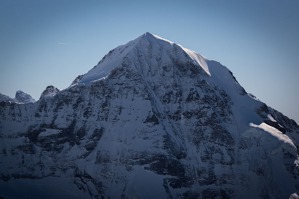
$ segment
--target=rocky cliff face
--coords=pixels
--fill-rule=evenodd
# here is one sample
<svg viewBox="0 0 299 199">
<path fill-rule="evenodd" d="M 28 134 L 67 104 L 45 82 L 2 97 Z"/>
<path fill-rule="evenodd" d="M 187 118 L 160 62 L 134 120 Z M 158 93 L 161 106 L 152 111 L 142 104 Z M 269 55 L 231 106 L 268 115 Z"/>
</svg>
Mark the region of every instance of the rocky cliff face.
<svg viewBox="0 0 299 199">
<path fill-rule="evenodd" d="M 42 93 L 40 97 L 40 99 L 44 98 L 51 97 L 55 96 L 60 90 L 57 88 L 51 85 L 49 86 L 46 87 L 46 88 Z"/>
<path fill-rule="evenodd" d="M 265 104 L 253 98 L 238 84 L 230 71 L 217 62 L 208 60 L 190 50 L 151 34 L 147 33 L 138 38 L 113 50 L 102 59 L 99 64 L 78 79 L 67 89 L 57 92 L 52 96 L 44 97 L 32 104 L 0 103 L 0 182 L 0 196 L 7 198 L 18 196 L 36 198 L 70 197 L 75 198 L 282 198 L 297 197 L 299 186 L 299 161 L 298 156 L 299 128 L 296 123 Z"/>
</svg>

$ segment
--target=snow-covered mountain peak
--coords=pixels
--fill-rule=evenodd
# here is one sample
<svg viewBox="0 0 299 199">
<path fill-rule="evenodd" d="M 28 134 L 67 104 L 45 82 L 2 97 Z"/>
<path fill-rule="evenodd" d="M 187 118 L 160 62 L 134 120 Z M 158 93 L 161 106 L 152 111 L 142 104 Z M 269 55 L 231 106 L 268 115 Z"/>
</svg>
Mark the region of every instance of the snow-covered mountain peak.
<svg viewBox="0 0 299 199">
<path fill-rule="evenodd" d="M 33 98 L 28 94 L 20 90 L 18 90 L 15 95 L 15 98 L 12 98 L 8 96 L 4 95 L 0 93 L 0 102 L 14 103 L 21 104 L 34 103 L 35 101 L 35 99 Z"/>
<path fill-rule="evenodd" d="M 46 87 L 46 88 L 42 93 L 40 97 L 40 99 L 48 97 L 52 97 L 56 95 L 60 90 L 57 88 L 51 85 L 49 86 Z"/>
<path fill-rule="evenodd" d="M 174 44 L 174 42 L 170 41 L 159 36 L 148 32 L 145 33 L 141 36 L 138 38 L 136 39 L 146 39 L 150 41 L 161 42 L 165 42 L 170 44 Z"/>
<path fill-rule="evenodd" d="M 15 95 L 15 100 L 20 103 L 34 103 L 35 101 L 35 99 L 34 99 L 28 94 L 20 90 L 18 90 Z"/>
<path fill-rule="evenodd" d="M 206 74 L 210 75 L 209 69 L 205 58 L 199 54 L 182 46 L 156 35 L 147 32 L 142 35 L 124 45 L 122 45 L 112 50 L 106 55 L 103 58 L 99 63 L 84 75 L 82 77 L 77 83 L 80 84 L 90 84 L 90 83 L 107 77 L 113 69 L 125 66 L 132 67 L 136 70 L 146 72 L 146 71 L 155 70 L 151 67 L 161 67 L 169 65 L 173 65 L 173 63 L 184 64 L 191 63 L 203 69 Z M 142 68 L 136 68 L 136 65 L 144 67 Z"/>
<path fill-rule="evenodd" d="M 216 61 L 206 59 L 193 51 L 149 33 L 145 33 L 136 39 L 109 52 L 96 66 L 83 76 L 78 76 L 68 88 L 61 91 L 53 86 L 48 86 L 36 103 L 20 103 L 0 93 L 0 198 L 80 198 L 84 199 L 113 198 L 243 198 L 298 198 L 299 189 L 299 126 L 293 121 L 245 92 L 228 69 Z"/>
</svg>

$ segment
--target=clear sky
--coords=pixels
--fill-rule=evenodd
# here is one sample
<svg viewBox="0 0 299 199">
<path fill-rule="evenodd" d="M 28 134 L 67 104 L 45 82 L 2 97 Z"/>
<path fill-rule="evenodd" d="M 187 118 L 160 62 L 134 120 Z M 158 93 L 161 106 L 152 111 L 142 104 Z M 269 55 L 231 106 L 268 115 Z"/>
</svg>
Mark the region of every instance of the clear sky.
<svg viewBox="0 0 299 199">
<path fill-rule="evenodd" d="M 210 59 L 217 60 L 230 69 L 244 88 L 262 101 L 299 122 L 299 66 L 298 62 L 299 54 L 299 0 L 252 0 L 248 1 L 232 0 L 153 0 L 149 1 L 133 0 L 0 0 L 0 92 L 14 98 L 16 90 L 23 90 L 38 99 L 42 91 L 49 85 L 53 85 L 61 89 L 67 88 L 77 75 L 86 73 L 90 69 L 110 50 L 135 38 L 146 32 L 150 32 L 182 45 L 197 52 Z"/>
</svg>

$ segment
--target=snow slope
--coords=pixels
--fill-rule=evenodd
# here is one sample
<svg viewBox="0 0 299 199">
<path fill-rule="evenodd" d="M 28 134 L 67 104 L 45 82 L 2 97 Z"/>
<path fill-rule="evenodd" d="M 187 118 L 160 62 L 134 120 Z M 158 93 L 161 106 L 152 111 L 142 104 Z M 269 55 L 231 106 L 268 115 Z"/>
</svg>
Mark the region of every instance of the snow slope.
<svg viewBox="0 0 299 199">
<path fill-rule="evenodd" d="M 112 70 L 118 67 L 121 67 L 127 59 L 131 59 L 135 57 L 137 52 L 139 55 L 137 56 L 146 56 L 146 60 L 150 64 L 157 64 L 158 61 L 160 65 L 164 65 L 170 63 L 172 58 L 174 59 L 173 55 L 176 55 L 175 59 L 180 60 L 186 60 L 186 53 L 192 61 L 196 64 L 201 67 L 209 74 L 209 70 L 204 58 L 200 55 L 190 50 L 158 36 L 147 32 L 136 39 L 124 45 L 118 47 L 109 52 L 98 64 L 82 77 L 78 83 L 84 83 L 84 84 L 98 80 L 99 80 L 108 76 Z"/>
</svg>

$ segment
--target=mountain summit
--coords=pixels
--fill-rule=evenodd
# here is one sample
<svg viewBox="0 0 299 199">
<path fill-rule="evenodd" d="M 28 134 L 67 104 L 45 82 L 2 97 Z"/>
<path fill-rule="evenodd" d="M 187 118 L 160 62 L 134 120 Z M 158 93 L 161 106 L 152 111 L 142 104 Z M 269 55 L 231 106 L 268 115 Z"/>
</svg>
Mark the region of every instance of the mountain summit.
<svg viewBox="0 0 299 199">
<path fill-rule="evenodd" d="M 299 128 L 295 122 L 248 94 L 236 80 L 231 71 L 218 62 L 207 59 L 193 51 L 150 33 L 145 33 L 139 37 L 110 51 L 97 65 L 85 74 L 77 77 L 72 83 L 70 87 L 60 91 L 52 86 L 47 87 L 45 96 L 34 103 L 24 104 L 2 101 L 0 105 L 0 197 L 5 198 L 135 198 L 298 198 L 299 190 L 299 160 L 298 156 Z"/>
<path fill-rule="evenodd" d="M 35 101 L 30 95 L 20 90 L 18 90 L 15 95 L 15 100 L 16 100 L 20 103 L 34 103 Z"/>
<path fill-rule="evenodd" d="M 208 75 L 209 73 L 207 66 L 203 57 L 196 53 L 174 43 L 157 36 L 150 33 L 146 33 L 134 40 L 124 45 L 118 47 L 108 53 L 96 66 L 83 76 L 81 80 L 77 83 L 88 83 L 107 77 L 110 72 L 114 69 L 118 67 L 124 67 L 126 64 L 140 71 L 147 70 L 143 72 L 150 71 L 154 67 L 162 67 L 170 64 L 174 61 L 182 63 L 192 62 L 205 70 Z M 137 62 L 142 60 L 144 65 L 141 65 Z"/>
</svg>

